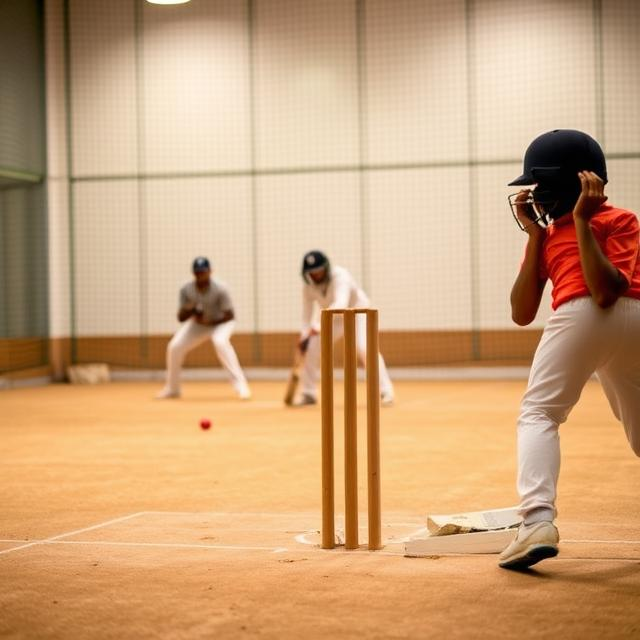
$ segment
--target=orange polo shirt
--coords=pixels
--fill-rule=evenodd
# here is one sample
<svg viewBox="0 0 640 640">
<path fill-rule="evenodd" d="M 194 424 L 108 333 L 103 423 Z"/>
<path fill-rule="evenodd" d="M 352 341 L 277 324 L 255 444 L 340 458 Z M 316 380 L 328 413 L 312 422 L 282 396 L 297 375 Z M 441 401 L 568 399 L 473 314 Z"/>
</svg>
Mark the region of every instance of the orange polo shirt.
<svg viewBox="0 0 640 640">
<path fill-rule="evenodd" d="M 597 241 L 603 252 L 609 260 L 629 283 L 629 287 L 624 296 L 640 299 L 640 260 L 639 256 L 640 236 L 640 226 L 637 216 L 631 212 L 604 204 L 590 220 L 590 225 Z M 554 310 L 569 300 L 590 295 L 581 267 L 575 224 L 571 216 L 567 216 L 567 220 L 561 220 L 547 228 L 547 237 L 544 243 L 543 256 L 540 273 L 542 279 L 549 278 L 553 283 L 552 298 L 552 306 Z"/>
</svg>

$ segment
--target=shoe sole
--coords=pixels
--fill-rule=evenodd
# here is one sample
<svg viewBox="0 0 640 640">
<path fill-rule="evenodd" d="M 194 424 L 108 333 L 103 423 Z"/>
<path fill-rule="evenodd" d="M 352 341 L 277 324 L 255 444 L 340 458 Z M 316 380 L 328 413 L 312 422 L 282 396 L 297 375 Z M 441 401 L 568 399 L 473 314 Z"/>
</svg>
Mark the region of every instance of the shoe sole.
<svg viewBox="0 0 640 640">
<path fill-rule="evenodd" d="M 534 545 L 528 549 L 525 555 L 516 558 L 503 561 L 499 563 L 499 567 L 507 569 L 518 570 L 525 569 L 541 561 L 542 560 L 554 557 L 558 555 L 558 548 L 550 545 Z"/>
</svg>

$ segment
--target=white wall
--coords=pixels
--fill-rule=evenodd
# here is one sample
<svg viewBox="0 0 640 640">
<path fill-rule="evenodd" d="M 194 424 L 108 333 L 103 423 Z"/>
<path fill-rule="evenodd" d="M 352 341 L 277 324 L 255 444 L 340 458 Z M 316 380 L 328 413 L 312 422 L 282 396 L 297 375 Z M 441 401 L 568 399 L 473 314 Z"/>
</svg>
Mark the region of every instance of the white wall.
<svg viewBox="0 0 640 640">
<path fill-rule="evenodd" d="M 640 41 L 637 36 L 640 31 L 640 5 L 632 0 L 608 0 L 603 3 L 603 39 L 604 57 L 603 61 L 604 89 L 603 94 L 605 119 L 605 141 L 607 151 L 611 153 L 637 153 L 640 146 L 640 118 L 632 116 L 640 99 L 640 70 L 638 66 L 640 59 Z M 634 205 L 638 210 L 638 199 Z"/>
<path fill-rule="evenodd" d="M 502 0 L 478 0 L 474 5 L 472 25 L 475 102 L 472 108 L 476 123 L 477 157 L 484 160 L 521 157 L 525 148 L 535 135 L 554 128 L 574 128 L 595 135 L 596 116 L 592 0 L 540 0 L 532 2 L 506 2 Z"/>
<path fill-rule="evenodd" d="M 367 149 L 368 160 L 373 163 L 432 163 L 467 160 L 468 155 L 468 111 L 464 0 L 453 0 L 449 2 L 425 2 L 421 0 L 371 0 L 365 4 L 366 26 L 365 30 Z"/>
<path fill-rule="evenodd" d="M 135 175 L 138 169 L 137 158 L 138 133 L 136 118 L 136 50 L 134 26 L 134 3 L 129 0 L 69 0 L 71 84 L 70 88 L 72 168 L 74 178 L 87 176 L 106 177 L 113 175 Z"/>
<path fill-rule="evenodd" d="M 265 176 L 258 178 L 256 191 L 258 252 L 257 289 L 260 326 L 262 331 L 276 331 L 300 329 L 302 280 L 301 276 L 302 256 L 309 250 L 327 248 L 333 262 L 348 267 L 357 279 L 362 280 L 361 260 L 358 175 L 354 172 L 323 173 Z"/>
<path fill-rule="evenodd" d="M 150 180 L 145 184 L 145 194 L 147 214 L 143 233 L 146 241 L 145 289 L 144 298 L 148 316 L 148 331 L 153 334 L 162 334 L 177 326 L 175 318 L 178 302 L 178 289 L 192 277 L 189 270 L 194 257 L 200 255 L 208 256 L 211 261 L 214 275 L 229 286 L 236 309 L 237 329 L 244 332 L 254 331 L 253 299 L 254 291 L 252 258 L 254 254 L 250 199 L 250 179 L 245 176 L 231 177 L 212 177 L 175 179 L 170 181 Z"/>
<path fill-rule="evenodd" d="M 639 211 L 640 89 L 640 4 L 632 0 L 603 1 L 602 15 L 594 16 L 592 0 L 511 2 L 504 0 L 438 2 L 434 0 L 314 0 L 196 1 L 170 8 L 126 0 L 70 0 L 72 154 L 76 332 L 80 335 L 169 333 L 174 330 L 177 289 L 188 277 L 192 257 L 206 253 L 232 290 L 241 331 L 296 331 L 300 313 L 300 264 L 303 252 L 319 247 L 361 279 L 380 311 L 383 330 L 511 329 L 508 294 L 522 255 L 525 237 L 516 227 L 506 203 L 507 182 L 520 173 L 523 152 L 532 137 L 557 126 L 581 129 L 601 139 L 609 155 L 611 200 Z M 47 66 L 50 85 L 50 172 L 63 173 L 62 77 L 57 59 Z M 64 236 L 57 233 L 51 260 L 60 262 L 56 300 L 65 301 Z M 58 230 L 65 226 L 65 193 L 51 184 L 50 203 Z M 60 1 L 49 0 L 48 25 L 60 32 Z M 64 302 L 56 305 L 55 323 L 65 325 Z M 547 317 L 548 298 L 536 326 Z M 52 50 L 60 57 L 60 41 Z"/>
<path fill-rule="evenodd" d="M 246 170 L 250 167 L 249 70 L 249 57 L 246 3 L 235 0 L 217 0 L 213 2 L 192 2 L 188 6 L 158 7 L 143 1 L 139 43 L 140 57 L 142 152 L 143 170 L 150 173 L 196 172 Z"/>
<path fill-rule="evenodd" d="M 292 167 L 300 168 L 339 165 L 352 165 L 358 161 L 358 133 L 355 0 L 305 0 L 278 2 L 259 0 L 255 4 L 255 39 L 254 54 L 255 92 L 254 100 L 255 122 L 256 166 L 261 169 Z"/>
</svg>

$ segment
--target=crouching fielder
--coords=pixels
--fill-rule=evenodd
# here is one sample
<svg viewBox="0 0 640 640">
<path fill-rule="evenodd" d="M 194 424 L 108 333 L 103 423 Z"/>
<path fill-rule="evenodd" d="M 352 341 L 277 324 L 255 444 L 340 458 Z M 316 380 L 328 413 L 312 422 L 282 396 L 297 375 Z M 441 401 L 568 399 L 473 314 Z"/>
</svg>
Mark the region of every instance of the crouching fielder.
<svg viewBox="0 0 640 640">
<path fill-rule="evenodd" d="M 167 365 L 166 385 L 157 397 L 162 399 L 180 397 L 180 373 L 183 361 L 188 352 L 207 340 L 211 340 L 219 360 L 229 377 L 236 392 L 241 399 L 250 399 L 251 395 L 248 384 L 230 340 L 235 324 L 233 307 L 228 291 L 224 285 L 211 277 L 211 268 L 208 258 L 199 257 L 194 260 L 192 267 L 194 280 L 184 285 L 180 290 L 178 318 L 182 325 L 169 342 L 166 353 Z"/>
<path fill-rule="evenodd" d="M 553 313 L 546 324 L 534 358 L 518 421 L 518 490 L 521 498 L 520 511 L 523 521 L 516 538 L 501 554 L 499 566 L 512 569 L 521 569 L 558 554 L 559 533 L 553 523 L 556 513 L 556 489 L 560 466 L 559 427 L 567 418 L 591 375 L 596 372 L 616 419 L 621 421 L 632 449 L 640 457 L 640 290 L 639 225 L 635 214 L 606 204 L 603 188 L 607 180 L 605 159 L 599 144 L 586 134 L 571 130 L 555 130 L 536 138 L 526 151 L 523 174 L 511 185 L 536 185 L 510 197 L 513 213 L 520 226 L 528 235 L 525 256 L 511 294 L 512 316 L 517 325 L 527 325 L 535 318 L 547 278 L 551 280 Z"/>
<path fill-rule="evenodd" d="M 317 403 L 317 385 L 320 368 L 320 350 L 319 327 L 314 316 L 315 305 L 321 309 L 365 308 L 370 306 L 370 302 L 363 290 L 359 287 L 350 273 L 343 267 L 331 265 L 326 255 L 319 251 L 315 250 L 307 253 L 303 258 L 302 275 L 304 281 L 303 294 L 303 319 L 299 345 L 300 350 L 306 354 L 300 378 L 301 388 L 300 396 L 293 404 L 297 406 Z M 381 400 L 383 405 L 391 405 L 394 399 L 393 388 L 384 360 L 379 353 L 379 373 Z M 358 313 L 356 321 L 356 345 L 358 356 L 363 364 L 366 360 L 366 316 Z M 342 318 L 336 318 L 334 324 L 333 340 L 339 339 L 343 334 Z"/>
</svg>

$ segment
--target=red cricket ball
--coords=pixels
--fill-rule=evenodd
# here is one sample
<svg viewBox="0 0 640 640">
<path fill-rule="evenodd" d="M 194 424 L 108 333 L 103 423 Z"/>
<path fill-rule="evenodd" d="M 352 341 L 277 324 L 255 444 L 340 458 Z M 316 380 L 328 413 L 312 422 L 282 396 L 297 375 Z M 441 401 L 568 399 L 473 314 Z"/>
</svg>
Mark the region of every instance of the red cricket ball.
<svg viewBox="0 0 640 640">
<path fill-rule="evenodd" d="M 211 426 L 211 422 L 210 420 L 206 418 L 202 418 L 199 423 L 202 430 L 208 430 Z"/>
</svg>

